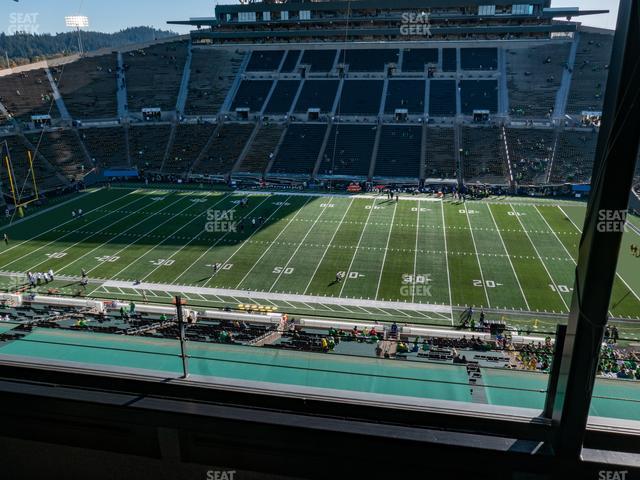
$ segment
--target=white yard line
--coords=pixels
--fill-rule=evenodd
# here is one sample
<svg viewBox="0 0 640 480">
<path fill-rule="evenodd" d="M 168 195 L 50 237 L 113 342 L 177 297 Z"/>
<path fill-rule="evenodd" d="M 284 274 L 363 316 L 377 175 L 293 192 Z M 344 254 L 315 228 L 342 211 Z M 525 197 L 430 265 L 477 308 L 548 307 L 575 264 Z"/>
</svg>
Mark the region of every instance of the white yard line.
<svg viewBox="0 0 640 480">
<path fill-rule="evenodd" d="M 468 209 L 466 204 L 464 204 L 465 213 L 469 225 L 469 229 L 473 244 L 476 255 L 477 261 L 479 268 L 484 290 L 489 309 L 491 305 L 489 298 L 485 280 L 483 271 L 480 260 L 480 256 L 478 255 L 478 251 L 474 235 L 469 216 Z"/>
<path fill-rule="evenodd" d="M 306 294 L 309 289 L 311 284 L 317 273 L 324 259 L 344 221 L 354 202 L 354 200 L 352 197 L 350 204 L 346 209 L 339 223 L 337 228 L 334 232 L 329 242 L 326 246 L 326 248 L 317 264 L 315 269 L 305 289 L 303 294 Z"/>
<path fill-rule="evenodd" d="M 180 274 L 174 279 L 174 283 L 178 281 L 181 278 L 190 270 L 204 257 L 216 246 L 225 238 L 232 232 L 227 232 L 218 239 L 207 249 L 188 267 Z M 242 218 L 242 220 L 247 218 L 254 212 L 262 206 L 269 198 L 268 195 L 267 197 Z M 229 210 L 232 211 L 236 211 L 237 206 Z"/>
<path fill-rule="evenodd" d="M 354 251 L 349 267 L 345 273 L 345 277 L 338 297 L 342 297 L 343 292 L 346 284 L 348 280 L 350 271 L 353 266 L 356 257 L 369 221 L 374 210 L 376 201 L 375 199 L 371 206 L 370 210 L 360 235 L 358 243 Z"/>
<path fill-rule="evenodd" d="M 616 272 L 616 276 L 620 279 L 629 291 L 633 294 L 636 299 L 640 302 L 640 297 L 629 285 L 620 274 Z M 566 214 L 566 213 L 562 208 L 561 206 L 557 206 L 560 210 L 565 216 L 565 217 L 569 219 L 572 224 L 580 234 L 582 234 L 582 230 L 578 227 L 570 216 Z"/>
<path fill-rule="evenodd" d="M 538 251 L 529 234 L 517 213 L 514 208 L 512 204 L 509 204 L 512 210 L 520 225 L 522 230 L 526 235 L 544 268 L 556 292 L 560 298 L 565 307 L 568 312 L 570 309 L 564 298 L 559 290 L 557 285 L 555 281 L 551 275 L 544 261 Z"/>
<path fill-rule="evenodd" d="M 494 225 L 499 236 L 501 243 L 506 255 L 519 288 L 525 303 L 527 310 L 531 310 L 527 300 L 518 276 L 516 272 L 510 256 L 503 238 L 499 229 L 497 223 L 490 207 L 490 205 L 486 205 L 492 219 Z"/>
<path fill-rule="evenodd" d="M 449 297 L 449 303 L 451 310 L 451 325 L 454 326 L 453 310 L 452 293 L 450 275 L 449 265 L 448 258 L 448 250 L 446 232 L 446 223 L 444 211 L 444 201 L 440 202 L 442 215 L 442 219 L 444 244 L 446 267 Z"/>
<path fill-rule="evenodd" d="M 303 205 L 299 207 L 295 214 L 280 231 L 274 240 L 270 242 L 269 246 L 266 248 L 262 254 L 249 270 L 238 284 L 237 283 L 236 289 L 240 289 L 240 287 L 253 271 L 260 262 L 266 255 L 270 251 L 273 246 L 284 233 L 310 201 L 309 198 Z"/>
<path fill-rule="evenodd" d="M 414 259 L 414 264 L 413 277 L 412 281 L 414 285 L 412 289 L 412 302 L 415 302 L 415 287 L 417 271 L 418 245 L 419 247 L 419 233 L 420 211 L 421 203 L 419 200 L 417 209 L 416 232 L 415 250 Z"/>
<path fill-rule="evenodd" d="M 388 251 L 390 242 L 391 236 L 393 229 L 395 217 L 397 211 L 398 203 L 396 202 L 395 204 L 388 235 L 383 257 L 382 266 L 379 275 L 375 297 L 376 301 L 378 298 L 382 280 Z"/>
<path fill-rule="evenodd" d="M 70 223 L 77 222 L 77 219 L 72 219 L 54 227 L 31 238 L 0 252 L 0 256 L 13 250 L 23 245 L 62 227 Z M 55 243 L 68 236 L 72 235 L 73 231 L 65 234 L 28 253 L 34 253 Z M 88 215 L 95 210 L 102 209 L 107 206 L 126 197 L 135 192 L 131 192 L 130 194 L 125 195 L 92 210 L 84 215 Z M 104 216 L 100 217 L 100 218 L 93 220 L 87 224 L 83 225 L 83 228 L 104 218 Z M 126 207 L 142 199 L 135 199 L 130 202 L 125 204 L 122 208 Z M 1 267 L 2 269 L 18 260 L 14 260 L 14 261 Z M 74 231 L 79 229 L 78 227 Z"/>
<path fill-rule="evenodd" d="M 310 234 L 317 224 L 320 219 L 324 214 L 333 198 L 331 196 L 311 227 L 307 231 L 305 235 L 289 259 L 285 266 L 275 280 L 269 290 L 270 293 L 275 287 L 277 283 L 281 278 L 284 273 L 291 263 Z"/>
</svg>

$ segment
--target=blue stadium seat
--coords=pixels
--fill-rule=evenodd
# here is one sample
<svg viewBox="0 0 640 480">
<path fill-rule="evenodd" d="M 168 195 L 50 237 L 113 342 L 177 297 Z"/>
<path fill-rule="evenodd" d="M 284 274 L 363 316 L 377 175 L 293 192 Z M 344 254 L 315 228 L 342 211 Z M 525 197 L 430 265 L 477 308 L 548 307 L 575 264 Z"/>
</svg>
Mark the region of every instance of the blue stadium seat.
<svg viewBox="0 0 640 480">
<path fill-rule="evenodd" d="M 306 80 L 295 107 L 295 113 L 306 113 L 311 108 L 319 108 L 322 113 L 328 113 L 332 111 L 333 105 L 339 84 L 339 80 Z"/>
<path fill-rule="evenodd" d="M 290 124 L 284 138 L 273 165 L 269 173 L 274 174 L 282 174 L 309 175 L 312 174 L 322 146 L 328 125 L 322 124 Z"/>
<path fill-rule="evenodd" d="M 303 64 L 310 65 L 310 72 L 329 72 L 333 67 L 337 52 L 336 50 L 305 50 L 300 63 Z"/>
<path fill-rule="evenodd" d="M 277 71 L 284 55 L 284 51 L 280 50 L 255 50 L 251 53 L 251 57 L 246 69 L 247 72 L 266 72 Z"/>
<path fill-rule="evenodd" d="M 425 96 L 425 80 L 390 80 L 388 84 L 385 106 L 385 113 L 389 114 L 393 114 L 396 109 L 407 109 L 410 114 L 423 114 L 425 106 L 424 104 Z"/>
<path fill-rule="evenodd" d="M 273 84 L 273 80 L 243 80 L 239 87 L 232 104 L 231 110 L 234 111 L 238 108 L 249 108 L 251 112 L 260 112 L 271 88 Z"/>
<path fill-rule="evenodd" d="M 426 64 L 438 64 L 438 49 L 429 48 L 431 49 L 407 49 L 404 51 L 402 68 L 402 72 L 424 72 Z"/>
<path fill-rule="evenodd" d="M 369 173 L 370 165 L 378 126 L 374 125 L 362 125 L 336 124 L 332 128 L 319 171 L 320 175 L 367 177 Z"/>
<path fill-rule="evenodd" d="M 498 65 L 497 54 L 497 48 L 463 48 L 461 51 L 461 66 L 462 70 L 496 70 Z"/>
<path fill-rule="evenodd" d="M 278 115 L 286 114 L 290 111 L 292 103 L 299 88 L 300 84 L 300 80 L 279 80 L 273 93 L 264 111 L 265 114 Z"/>
<path fill-rule="evenodd" d="M 449 116 L 456 115 L 456 84 L 455 80 L 430 80 L 429 105 L 429 116 Z"/>
<path fill-rule="evenodd" d="M 472 114 L 474 110 L 487 110 L 491 113 L 497 112 L 498 106 L 498 84 L 496 80 L 460 80 L 461 96 L 461 107 L 462 113 L 468 115 Z"/>
<path fill-rule="evenodd" d="M 377 155 L 375 169 L 375 177 L 388 178 L 398 177 L 401 178 L 419 178 L 420 174 L 420 166 L 422 143 L 422 126 L 416 126 L 388 125 L 383 125 Z"/>
<path fill-rule="evenodd" d="M 348 80 L 344 82 L 339 108 L 338 109 L 339 113 L 345 115 L 376 115 L 379 113 L 380 105 L 384 84 L 383 80 Z"/>
</svg>

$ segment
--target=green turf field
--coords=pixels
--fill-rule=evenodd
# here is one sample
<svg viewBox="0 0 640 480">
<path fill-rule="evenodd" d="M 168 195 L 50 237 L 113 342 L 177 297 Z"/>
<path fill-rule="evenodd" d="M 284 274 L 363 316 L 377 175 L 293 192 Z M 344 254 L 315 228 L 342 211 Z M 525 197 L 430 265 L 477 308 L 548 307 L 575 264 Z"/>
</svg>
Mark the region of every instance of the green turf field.
<svg viewBox="0 0 640 480">
<path fill-rule="evenodd" d="M 24 283 L 24 272 L 54 270 L 59 279 L 48 287 L 70 295 L 80 291 L 76 283 L 84 268 L 91 282 L 83 295 L 105 298 L 138 299 L 144 296 L 150 301 L 169 302 L 173 294 L 182 293 L 189 302 L 205 306 L 266 305 L 297 313 L 451 325 L 465 306 L 484 307 L 489 314 L 550 329 L 569 310 L 578 243 L 585 210 L 579 203 L 498 199 L 464 204 L 410 196 L 397 202 L 374 196 L 349 197 L 259 193 L 251 194 L 161 189 L 119 189 L 88 191 L 3 229 L 10 237 L 9 246 L 0 245 L 0 269 L 4 289 Z M 609 314 L 628 324 L 633 339 L 637 338 L 633 321 L 640 318 L 640 260 L 628 254 L 631 243 L 640 243 L 638 234 L 630 230 L 626 235 Z M 73 219 L 70 212 L 82 207 L 84 216 Z M 345 272 L 344 281 L 336 283 L 336 272 Z"/>
</svg>

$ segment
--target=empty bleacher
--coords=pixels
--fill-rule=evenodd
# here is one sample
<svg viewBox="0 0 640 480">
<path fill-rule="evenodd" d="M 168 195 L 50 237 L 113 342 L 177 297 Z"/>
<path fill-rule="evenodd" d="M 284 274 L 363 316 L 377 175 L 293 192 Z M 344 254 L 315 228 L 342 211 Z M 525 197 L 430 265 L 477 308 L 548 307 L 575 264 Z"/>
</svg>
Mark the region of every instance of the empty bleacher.
<svg viewBox="0 0 640 480">
<path fill-rule="evenodd" d="M 590 181 L 593 168 L 598 133 L 590 130 L 583 131 L 564 131 L 560 135 L 554 156 L 553 161 L 550 178 L 550 183 L 585 183 Z"/>
<path fill-rule="evenodd" d="M 86 57 L 51 71 L 68 111 L 72 117 L 77 119 L 94 118 L 113 118 L 118 116 L 117 103 L 117 59 L 115 54 L 94 57 Z"/>
<path fill-rule="evenodd" d="M 0 142 L 6 141 L 10 154 L 14 184 L 16 191 L 16 197 L 19 199 L 25 199 L 34 194 L 33 179 L 30 171 L 27 151 L 30 149 L 21 137 L 15 136 L 0 137 Z M 54 168 L 49 164 L 39 155 L 33 155 L 33 151 L 32 156 L 37 188 L 41 192 L 55 189 L 64 185 L 63 180 L 57 176 Z M 0 166 L 0 177 L 3 187 L 3 193 L 8 196 L 11 196 L 11 191 L 8 172 L 4 160 Z"/>
<path fill-rule="evenodd" d="M 268 72 L 277 71 L 279 67 L 285 52 L 281 50 L 254 50 L 251 54 L 250 60 L 246 68 L 246 72 Z"/>
<path fill-rule="evenodd" d="M 424 72 L 427 64 L 438 64 L 438 49 L 432 48 L 425 48 L 423 49 L 407 49 L 404 51 L 402 69 L 403 72 Z"/>
<path fill-rule="evenodd" d="M 463 127 L 461 131 L 461 151 L 464 179 L 470 182 L 481 182 L 499 184 L 507 183 L 507 172 L 504 145 L 501 135 L 501 131 L 496 127 L 483 128 Z"/>
<path fill-rule="evenodd" d="M 471 115 L 474 110 L 487 110 L 491 113 L 496 113 L 498 108 L 498 84 L 496 80 L 460 80 L 461 96 L 461 110 L 463 114 Z"/>
<path fill-rule="evenodd" d="M 553 130 L 533 129 L 522 129 L 506 128 L 507 144 L 514 180 L 520 184 L 539 184 L 545 182 L 547 169 L 550 162 L 554 154 L 554 144 L 555 134 Z"/>
<path fill-rule="evenodd" d="M 497 52 L 497 48 L 463 48 L 461 51 L 461 70 L 496 70 L 498 65 Z"/>
<path fill-rule="evenodd" d="M 416 179 L 420 177 L 420 168 L 422 141 L 422 126 L 383 125 L 381 132 L 375 167 L 375 177 L 384 178 L 389 178 L 396 177 Z"/>
<path fill-rule="evenodd" d="M 141 50 L 130 52 L 124 55 L 129 112 L 139 112 L 144 108 L 153 108 L 157 107 L 167 111 L 175 110 L 178 94 L 182 79 L 188 46 L 187 42 L 182 41 L 155 45 Z"/>
<path fill-rule="evenodd" d="M 522 116 L 543 117 L 552 113 L 558 91 L 561 85 L 563 73 L 569 56 L 570 44 L 566 43 L 548 46 L 506 50 L 506 56 L 510 113 L 515 116 Z"/>
<path fill-rule="evenodd" d="M 270 174 L 288 174 L 311 175 L 313 171 L 323 143 L 327 128 L 326 124 L 290 124 L 287 130 L 270 172 Z"/>
<path fill-rule="evenodd" d="M 55 166 L 67 179 L 74 180 L 83 173 L 83 166 L 86 173 L 93 167 L 88 164 L 78 137 L 76 133 L 72 130 L 56 130 L 56 131 L 26 135 L 27 138 L 31 144 L 37 147 L 39 144 L 39 153 L 43 155 L 51 165 Z"/>
<path fill-rule="evenodd" d="M 308 65 L 310 66 L 309 71 L 313 73 L 322 72 L 330 72 L 332 69 L 336 58 L 337 50 L 305 50 L 301 59 L 300 64 Z"/>
<path fill-rule="evenodd" d="M 429 127 L 427 130 L 426 143 L 424 147 L 426 152 L 426 162 L 425 177 L 435 179 L 451 179 L 456 177 L 455 140 L 454 129 L 445 127 Z"/>
<path fill-rule="evenodd" d="M 385 113 L 389 114 L 393 114 L 396 109 L 407 109 L 409 114 L 423 114 L 425 107 L 424 103 L 425 99 L 425 80 L 390 80 L 388 83 L 385 106 Z"/>
<path fill-rule="evenodd" d="M 249 108 L 250 112 L 260 112 L 265 102 L 271 88 L 273 84 L 273 80 L 243 80 L 240 85 L 237 91 L 230 110 L 234 111 L 238 108 Z"/>
<path fill-rule="evenodd" d="M 125 143 L 125 136 L 123 127 L 109 127 L 107 128 L 92 128 L 79 130 L 80 136 L 88 150 L 94 164 L 102 169 L 116 167 L 129 167 L 129 162 L 127 155 L 127 149 Z"/>
<path fill-rule="evenodd" d="M 288 50 L 281 70 L 282 73 L 290 73 L 294 72 L 297 66 L 301 51 L 299 50 Z"/>
<path fill-rule="evenodd" d="M 217 114 L 221 108 L 233 83 L 236 76 L 240 69 L 244 55 L 242 52 L 224 49 L 209 49 L 205 50 L 193 49 L 188 97 L 185 111 L 186 115 L 194 115 Z"/>
<path fill-rule="evenodd" d="M 176 128 L 176 132 L 175 139 L 163 168 L 163 172 L 175 174 L 186 174 L 197 159 L 207 143 L 215 129 L 215 125 L 205 124 L 179 124 Z"/>
<path fill-rule="evenodd" d="M 265 109 L 265 114 L 278 115 L 282 115 L 287 114 L 290 110 L 300 85 L 300 80 L 279 80 L 273 93 Z"/>
<path fill-rule="evenodd" d="M 168 140 L 170 136 L 171 129 L 171 125 L 153 125 L 137 126 L 133 125 L 129 130 L 129 137 L 131 161 L 133 166 L 143 170 L 156 171 L 160 171 L 166 150 Z"/>
<path fill-rule="evenodd" d="M 225 124 L 215 132 L 213 140 L 206 151 L 204 152 L 201 160 L 195 169 L 194 173 L 199 173 L 215 175 L 225 175 L 231 172 L 233 167 L 240 156 L 255 127 L 255 124 Z"/>
<path fill-rule="evenodd" d="M 429 105 L 429 112 L 430 116 L 449 116 L 456 115 L 456 84 L 455 80 L 430 80 Z"/>
<path fill-rule="evenodd" d="M 349 65 L 349 72 L 383 72 L 386 64 L 398 64 L 399 50 L 395 49 L 349 49 L 341 52 L 338 62 Z"/>
<path fill-rule="evenodd" d="M 49 114 L 53 101 L 53 94 L 45 70 L 38 69 L 0 77 L 0 101 L 11 115 L 16 119 L 22 121 L 30 121 L 32 115 Z M 51 113 L 52 117 L 57 117 L 57 109 L 54 104 Z"/>
<path fill-rule="evenodd" d="M 324 175 L 368 177 L 370 166 L 378 125 L 372 125 L 334 124 L 332 128 L 320 167 L 319 174 Z"/>
<path fill-rule="evenodd" d="M 457 49 L 453 48 L 443 48 L 442 53 L 443 56 L 442 61 L 442 68 L 443 72 L 457 72 Z"/>
<path fill-rule="evenodd" d="M 339 84 L 338 80 L 306 80 L 302 88 L 302 90 L 295 107 L 295 113 L 306 113 L 311 108 L 319 108 L 322 113 L 328 113 L 332 111 L 333 105 Z"/>
<path fill-rule="evenodd" d="M 348 80 L 344 82 L 338 112 L 343 115 L 375 115 L 379 114 L 381 98 L 384 86 L 384 81 L 380 80 Z"/>
<path fill-rule="evenodd" d="M 602 108 L 608 73 L 608 66 L 611 58 L 613 35 L 581 32 L 575 61 L 567 107 L 567 113 L 579 114 L 583 111 L 601 111 Z"/>
<path fill-rule="evenodd" d="M 260 128 L 247 154 L 243 160 L 239 168 L 239 172 L 246 173 L 263 174 L 266 169 L 271 158 L 275 151 L 284 131 L 285 127 L 278 124 L 263 124 Z"/>
</svg>

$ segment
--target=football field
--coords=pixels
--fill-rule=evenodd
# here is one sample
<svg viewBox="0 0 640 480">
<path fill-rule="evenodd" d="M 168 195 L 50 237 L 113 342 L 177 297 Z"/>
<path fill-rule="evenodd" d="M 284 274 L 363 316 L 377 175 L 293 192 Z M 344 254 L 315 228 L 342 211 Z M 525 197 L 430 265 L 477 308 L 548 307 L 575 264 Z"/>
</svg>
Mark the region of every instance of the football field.
<svg viewBox="0 0 640 480">
<path fill-rule="evenodd" d="M 44 292 L 95 297 L 171 302 L 171 296 L 180 293 L 192 304 L 235 307 L 245 305 L 269 306 L 299 314 L 396 320 L 449 326 L 458 322 L 459 313 L 466 307 L 484 308 L 488 316 L 551 327 L 570 307 L 579 239 L 585 211 L 584 204 L 527 199 L 499 199 L 458 203 L 426 197 L 406 197 L 397 202 L 382 196 L 335 196 L 156 189 L 113 188 L 85 192 L 4 228 L 11 242 L 0 247 L 0 269 L 3 289 L 15 289 L 26 282 L 25 272 L 55 271 L 56 281 L 38 289 Z M 609 314 L 630 326 L 640 317 L 640 259 L 630 256 L 630 244 L 640 244 L 637 228 L 627 230 Z M 85 291 L 77 283 L 84 269 L 90 281 Z M 72 211 L 82 209 L 84 214 L 73 219 Z M 340 271 L 344 280 L 335 281 Z"/>
</svg>

